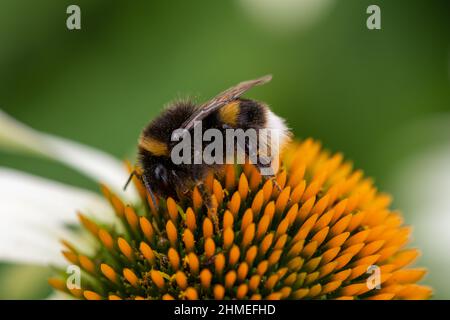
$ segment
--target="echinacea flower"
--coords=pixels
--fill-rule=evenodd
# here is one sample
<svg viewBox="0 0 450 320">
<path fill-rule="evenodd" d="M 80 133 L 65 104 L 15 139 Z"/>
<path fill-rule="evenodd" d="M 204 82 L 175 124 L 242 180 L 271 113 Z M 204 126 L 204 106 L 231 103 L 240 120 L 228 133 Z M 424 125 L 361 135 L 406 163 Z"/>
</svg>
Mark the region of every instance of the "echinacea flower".
<svg viewBox="0 0 450 320">
<path fill-rule="evenodd" d="M 423 268 L 407 268 L 419 254 L 418 250 L 405 248 L 411 232 L 410 227 L 404 226 L 400 213 L 389 209 L 390 197 L 377 191 L 370 178 L 366 178 L 339 154 L 332 154 L 322 149 L 317 141 L 307 139 L 290 145 L 282 156 L 282 167 L 276 177 L 276 182 L 262 178 L 253 165 L 236 166 L 227 165 L 222 175 L 209 175 L 204 183 L 209 190 L 215 210 L 209 211 L 197 189 L 192 190 L 192 197 L 176 202 L 173 198 L 158 198 L 156 205 L 138 179 L 132 178 L 141 200 L 130 201 L 105 185 L 101 187 L 104 196 L 114 210 L 116 219 L 103 220 L 100 207 L 78 213 L 80 223 L 86 232 L 80 235 L 85 239 L 83 247 L 75 237 L 63 240 L 63 255 L 70 264 L 78 266 L 82 270 L 81 287 L 73 288 L 67 286 L 69 276 L 64 268 L 48 281 L 53 287 L 76 298 L 89 299 L 427 299 L 431 294 L 431 289 L 416 283 L 427 273 Z"/>
</svg>

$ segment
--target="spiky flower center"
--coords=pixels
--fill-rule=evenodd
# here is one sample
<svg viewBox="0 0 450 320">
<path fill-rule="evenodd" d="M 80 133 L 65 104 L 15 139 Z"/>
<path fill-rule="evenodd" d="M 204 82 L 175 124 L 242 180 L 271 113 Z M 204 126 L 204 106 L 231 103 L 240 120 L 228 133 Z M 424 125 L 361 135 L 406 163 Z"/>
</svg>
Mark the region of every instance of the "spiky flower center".
<svg viewBox="0 0 450 320">
<path fill-rule="evenodd" d="M 95 299 L 334 299 L 368 298 L 373 299 L 421 299 L 429 297 L 431 289 L 416 284 L 425 273 L 425 269 L 403 269 L 419 255 L 416 249 L 403 249 L 410 234 L 410 228 L 404 226 L 400 213 L 388 209 L 391 197 L 377 192 L 370 179 L 364 178 L 361 171 L 353 171 L 350 162 L 344 162 L 341 154 L 331 155 L 316 142 L 309 139 L 289 146 L 283 157 L 283 167 L 277 175 L 275 184 L 270 180 L 264 180 L 253 165 L 236 166 L 228 165 L 221 176 L 210 175 L 204 182 L 212 198 L 212 208 L 207 209 L 198 188 L 193 190 L 192 197 L 178 204 L 172 199 L 159 199 L 156 207 L 138 180 L 134 180 L 143 200 L 141 205 L 133 207 L 125 204 L 104 186 L 102 191 L 114 208 L 120 222 L 116 226 L 100 224 L 80 214 L 82 225 L 91 233 L 98 244 L 97 252 L 89 257 L 66 242 L 65 256 L 70 263 L 80 266 L 83 271 L 82 289 L 69 289 L 61 278 L 50 278 L 51 285 L 78 298 Z"/>
</svg>

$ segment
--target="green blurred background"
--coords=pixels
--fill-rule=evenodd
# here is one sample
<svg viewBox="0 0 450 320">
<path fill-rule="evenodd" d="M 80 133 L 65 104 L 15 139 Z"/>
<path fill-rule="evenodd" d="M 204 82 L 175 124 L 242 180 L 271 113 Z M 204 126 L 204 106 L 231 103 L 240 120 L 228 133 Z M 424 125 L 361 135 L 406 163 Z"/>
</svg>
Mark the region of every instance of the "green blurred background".
<svg viewBox="0 0 450 320">
<path fill-rule="evenodd" d="M 342 152 L 368 175 L 373 176 L 380 189 L 393 193 L 389 178 L 404 159 L 430 146 L 450 141 L 450 121 L 437 129 L 428 119 L 450 112 L 450 1 L 410 1 L 316 0 L 316 6 L 305 0 L 159 1 L 130 1 L 0 0 L 0 108 L 37 129 L 85 143 L 109 152 L 120 158 L 132 158 L 140 129 L 174 98 L 191 96 L 201 101 L 240 81 L 271 73 L 275 76 L 270 84 L 252 91 L 249 96 L 269 102 L 275 112 L 286 118 L 297 137 L 311 136 L 321 140 L 326 148 Z M 43 298 L 50 292 L 46 284 L 47 270 L 39 268 L 0 264 L 0 298 Z M 0 152 L 0 164 L 94 190 L 97 185 L 70 169 L 49 161 Z M 74 3 L 81 7 L 82 30 L 69 31 L 66 27 L 66 7 Z M 372 3 L 381 7 L 382 30 L 368 30 L 366 9 Z M 430 273 L 425 282 L 436 287 L 436 298 L 450 298 L 450 288 Z M 435 260 L 425 255 L 420 264 L 432 269 Z M 407 207 L 407 200 L 394 202 L 395 207 Z M 413 219 L 405 212 L 406 221 Z"/>
</svg>

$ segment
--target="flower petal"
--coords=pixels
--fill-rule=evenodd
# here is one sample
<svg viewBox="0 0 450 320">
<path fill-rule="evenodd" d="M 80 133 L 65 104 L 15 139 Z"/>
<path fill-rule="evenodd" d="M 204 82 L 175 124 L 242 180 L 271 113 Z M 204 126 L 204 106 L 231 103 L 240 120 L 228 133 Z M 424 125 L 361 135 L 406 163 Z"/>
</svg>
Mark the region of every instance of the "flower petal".
<svg viewBox="0 0 450 320">
<path fill-rule="evenodd" d="M 0 226 L 0 259 L 13 262 L 25 262 L 41 264 L 58 264 L 62 262 L 60 252 L 61 246 L 58 239 L 74 238 L 74 234 L 66 228 L 67 224 L 76 222 L 76 211 L 80 210 L 96 219 L 106 222 L 113 223 L 115 218 L 112 209 L 104 199 L 95 193 L 13 170 L 0 167 L 0 218 L 2 222 Z M 77 245 L 82 245 L 81 241 L 77 241 Z"/>
<path fill-rule="evenodd" d="M 18 152 L 30 153 L 35 155 L 44 156 L 60 162 L 69 166 L 75 169 L 97 181 L 104 183 L 123 196 L 133 201 L 139 198 L 136 189 L 131 184 L 127 191 L 123 193 L 123 187 L 128 178 L 128 174 L 123 164 L 112 156 L 104 152 L 88 146 L 73 141 L 48 134 L 42 133 L 29 127 L 13 118 L 4 112 L 0 110 L 0 147 Z"/>
<path fill-rule="evenodd" d="M 391 187 L 397 196 L 396 203 L 406 211 L 409 222 L 414 226 L 414 243 L 423 250 L 421 261 L 430 270 L 425 282 L 433 287 L 437 293 L 435 298 L 440 299 L 447 297 L 450 293 L 450 282 L 447 277 L 447 273 L 450 267 L 450 258 L 448 251 L 450 244 L 450 235 L 448 231 L 450 224 L 450 200 L 449 196 L 450 184 L 450 143 L 427 148 L 425 152 L 417 154 L 401 162 L 392 178 Z"/>
</svg>

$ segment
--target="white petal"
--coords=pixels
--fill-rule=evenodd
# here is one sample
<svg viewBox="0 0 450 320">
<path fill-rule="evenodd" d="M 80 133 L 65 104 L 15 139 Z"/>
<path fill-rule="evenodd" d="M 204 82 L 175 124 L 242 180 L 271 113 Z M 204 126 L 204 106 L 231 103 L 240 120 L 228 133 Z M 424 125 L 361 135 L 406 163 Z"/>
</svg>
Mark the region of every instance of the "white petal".
<svg viewBox="0 0 450 320">
<path fill-rule="evenodd" d="M 448 297 L 450 293 L 450 281 L 447 275 L 450 265 L 450 255 L 448 254 L 450 246 L 450 199 L 449 195 L 450 185 L 450 145 L 445 145 L 429 148 L 423 153 L 410 158 L 405 161 L 400 165 L 392 182 L 392 188 L 396 197 L 396 203 L 406 214 L 407 220 L 414 228 L 413 236 L 414 242 L 422 251 L 422 257 L 419 262 L 429 269 L 427 281 L 436 291 L 436 298 Z"/>
<path fill-rule="evenodd" d="M 7 148 L 15 151 L 28 152 L 53 159 L 69 166 L 94 179 L 95 180 L 106 184 L 123 197 L 131 201 L 135 201 L 139 198 L 136 190 L 132 185 L 123 193 L 123 187 L 128 177 L 127 173 L 122 162 L 116 159 L 112 156 L 104 152 L 88 146 L 72 141 L 40 132 L 29 127 L 13 118 L 0 110 L 0 147 Z"/>
<path fill-rule="evenodd" d="M 81 211 L 94 218 L 109 223 L 115 222 L 115 217 L 109 204 L 100 196 L 95 193 L 13 170 L 0 167 L 0 259 L 6 261 L 35 263 L 40 264 L 60 264 L 62 260 L 60 252 L 61 246 L 59 242 L 61 238 L 74 238 L 73 234 L 66 229 L 67 224 L 76 222 L 76 212 Z M 83 242 L 77 241 L 77 245 L 81 246 Z"/>
<path fill-rule="evenodd" d="M 55 289 L 50 295 L 46 297 L 46 300 L 74 300 L 74 297 L 70 295 L 60 291 L 56 291 Z"/>
</svg>

